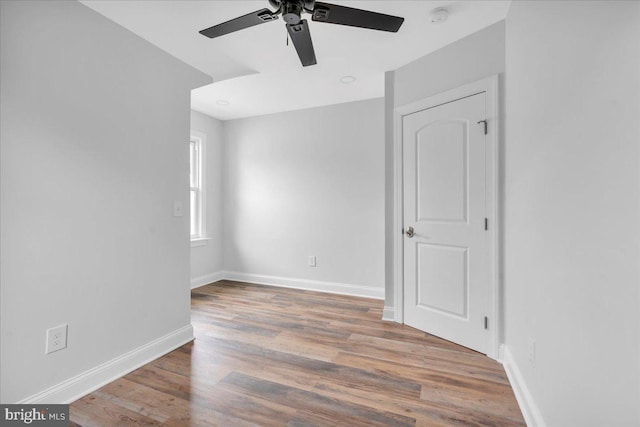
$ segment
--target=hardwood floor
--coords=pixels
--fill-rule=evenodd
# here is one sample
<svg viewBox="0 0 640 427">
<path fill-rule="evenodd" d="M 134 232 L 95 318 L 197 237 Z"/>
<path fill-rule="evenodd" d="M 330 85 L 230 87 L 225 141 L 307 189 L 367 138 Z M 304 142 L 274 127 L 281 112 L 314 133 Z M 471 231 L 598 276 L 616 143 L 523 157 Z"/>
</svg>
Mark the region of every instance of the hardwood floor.
<svg viewBox="0 0 640 427">
<path fill-rule="evenodd" d="M 196 340 L 95 391 L 70 405 L 72 425 L 91 426 L 139 425 L 178 426 L 483 426 L 523 426 L 524 422 L 502 366 L 484 355 L 405 326 L 381 321 L 382 302 L 377 300 L 231 282 L 219 282 L 192 290 L 192 317 Z"/>
</svg>

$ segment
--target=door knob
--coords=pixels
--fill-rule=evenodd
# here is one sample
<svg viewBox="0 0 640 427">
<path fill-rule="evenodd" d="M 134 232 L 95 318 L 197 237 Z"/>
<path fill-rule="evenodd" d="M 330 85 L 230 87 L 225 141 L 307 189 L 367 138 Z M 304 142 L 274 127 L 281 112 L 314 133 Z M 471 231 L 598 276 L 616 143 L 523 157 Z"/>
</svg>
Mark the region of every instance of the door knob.
<svg viewBox="0 0 640 427">
<path fill-rule="evenodd" d="M 415 234 L 414 229 L 414 228 L 410 226 L 406 229 L 405 234 L 410 238 L 414 237 Z"/>
</svg>

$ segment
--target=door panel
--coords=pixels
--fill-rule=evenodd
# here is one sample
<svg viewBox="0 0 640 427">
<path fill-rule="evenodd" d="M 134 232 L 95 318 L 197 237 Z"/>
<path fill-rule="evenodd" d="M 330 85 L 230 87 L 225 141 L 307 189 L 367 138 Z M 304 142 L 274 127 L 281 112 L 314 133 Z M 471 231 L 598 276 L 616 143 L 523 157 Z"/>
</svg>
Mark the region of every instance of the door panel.
<svg viewBox="0 0 640 427">
<path fill-rule="evenodd" d="M 415 158 L 416 162 L 418 195 L 417 202 L 418 212 L 416 216 L 419 220 L 430 220 L 460 222 L 466 222 L 467 216 L 466 157 L 467 153 L 466 140 L 466 121 L 442 121 L 433 123 L 418 131 L 416 135 L 417 139 L 416 145 L 417 151 Z M 442 192 L 443 186 L 447 190 Z"/>
<path fill-rule="evenodd" d="M 419 243 L 417 252 L 418 260 L 417 295 L 416 299 L 420 308 L 457 316 L 466 319 L 467 315 L 468 284 L 467 275 L 467 254 L 468 248 L 442 245 L 435 245 Z"/>
<path fill-rule="evenodd" d="M 484 328 L 484 318 L 487 314 L 488 280 L 488 238 L 484 227 L 486 196 L 485 156 L 486 152 L 484 127 L 477 122 L 485 119 L 485 92 L 404 116 L 402 124 L 403 146 L 404 227 L 414 227 L 414 237 L 404 236 L 404 323 L 484 353 L 488 350 L 490 336 Z"/>
</svg>

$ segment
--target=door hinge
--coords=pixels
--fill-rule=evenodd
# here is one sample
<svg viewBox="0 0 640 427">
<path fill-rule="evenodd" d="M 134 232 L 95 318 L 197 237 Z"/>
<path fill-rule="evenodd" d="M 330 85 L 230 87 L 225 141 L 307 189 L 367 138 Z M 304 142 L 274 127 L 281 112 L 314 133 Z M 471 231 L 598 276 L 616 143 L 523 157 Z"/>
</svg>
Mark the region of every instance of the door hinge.
<svg viewBox="0 0 640 427">
<path fill-rule="evenodd" d="M 481 120 L 476 123 L 478 124 L 483 123 L 484 127 L 484 134 L 487 135 L 488 133 L 488 124 L 487 120 Z"/>
<path fill-rule="evenodd" d="M 485 316 L 484 319 L 484 329 L 488 329 L 488 317 Z"/>
<path fill-rule="evenodd" d="M 485 218 L 484 221 L 484 229 L 487 230 L 488 230 L 488 218 Z"/>
</svg>

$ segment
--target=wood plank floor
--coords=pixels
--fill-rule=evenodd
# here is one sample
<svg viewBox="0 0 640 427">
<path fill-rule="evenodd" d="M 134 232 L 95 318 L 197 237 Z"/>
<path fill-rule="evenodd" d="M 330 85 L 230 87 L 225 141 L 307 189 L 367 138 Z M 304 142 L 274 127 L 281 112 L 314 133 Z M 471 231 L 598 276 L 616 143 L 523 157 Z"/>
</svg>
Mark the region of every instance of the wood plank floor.
<svg viewBox="0 0 640 427">
<path fill-rule="evenodd" d="M 93 426 L 155 425 L 160 426 L 407 426 L 523 426 L 524 422 L 502 366 L 486 356 L 406 326 L 381 321 L 382 302 L 377 300 L 224 281 L 192 290 L 192 317 L 196 340 L 95 391 L 70 405 L 72 425 Z"/>
</svg>

